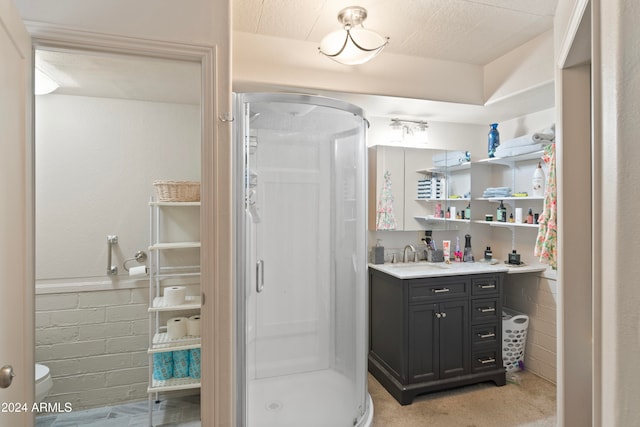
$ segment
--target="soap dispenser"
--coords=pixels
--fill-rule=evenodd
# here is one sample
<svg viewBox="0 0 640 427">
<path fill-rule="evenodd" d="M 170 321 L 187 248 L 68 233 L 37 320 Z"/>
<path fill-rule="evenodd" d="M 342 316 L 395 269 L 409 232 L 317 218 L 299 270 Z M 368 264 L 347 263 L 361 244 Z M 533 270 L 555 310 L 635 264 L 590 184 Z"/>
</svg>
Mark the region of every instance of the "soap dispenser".
<svg viewBox="0 0 640 427">
<path fill-rule="evenodd" d="M 381 239 L 377 239 L 377 241 L 376 245 L 373 249 L 373 261 L 372 259 L 373 264 L 384 264 L 384 248 L 381 244 Z"/>
</svg>

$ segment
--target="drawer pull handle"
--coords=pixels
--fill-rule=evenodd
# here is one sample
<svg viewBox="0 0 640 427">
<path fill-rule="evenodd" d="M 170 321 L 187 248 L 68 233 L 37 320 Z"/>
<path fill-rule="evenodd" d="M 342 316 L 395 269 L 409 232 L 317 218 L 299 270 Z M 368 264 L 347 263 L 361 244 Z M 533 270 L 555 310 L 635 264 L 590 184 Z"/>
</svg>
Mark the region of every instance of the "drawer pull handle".
<svg viewBox="0 0 640 427">
<path fill-rule="evenodd" d="M 494 284 L 481 284 L 479 285 L 478 285 L 480 289 L 495 289 L 496 287 L 496 285 Z"/>
<path fill-rule="evenodd" d="M 443 293 L 450 292 L 450 289 L 448 288 L 441 288 L 437 289 L 432 289 L 432 292 L 435 293 Z"/>
<path fill-rule="evenodd" d="M 496 336 L 495 333 L 491 332 L 487 333 L 479 333 L 477 334 L 479 338 L 484 339 L 488 338 L 492 338 Z"/>
<path fill-rule="evenodd" d="M 492 358 L 482 359 L 478 359 L 478 362 L 482 364 L 496 363 L 496 359 L 491 357 Z"/>
<path fill-rule="evenodd" d="M 496 311 L 495 307 L 486 307 L 484 308 L 478 308 L 478 311 L 482 312 L 480 313 L 484 313 L 495 312 Z"/>
</svg>

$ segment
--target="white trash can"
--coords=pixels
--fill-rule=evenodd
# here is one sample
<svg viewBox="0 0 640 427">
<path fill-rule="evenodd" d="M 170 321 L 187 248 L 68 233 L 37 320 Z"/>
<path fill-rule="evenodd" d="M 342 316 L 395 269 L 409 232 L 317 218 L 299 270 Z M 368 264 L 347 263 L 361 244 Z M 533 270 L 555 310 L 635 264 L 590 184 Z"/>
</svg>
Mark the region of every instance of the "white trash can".
<svg viewBox="0 0 640 427">
<path fill-rule="evenodd" d="M 502 323 L 502 337 L 503 343 L 502 350 L 503 364 L 507 372 L 511 372 L 521 370 L 524 365 L 524 359 L 525 349 L 529 319 L 527 315 L 508 308 L 503 308 Z"/>
</svg>

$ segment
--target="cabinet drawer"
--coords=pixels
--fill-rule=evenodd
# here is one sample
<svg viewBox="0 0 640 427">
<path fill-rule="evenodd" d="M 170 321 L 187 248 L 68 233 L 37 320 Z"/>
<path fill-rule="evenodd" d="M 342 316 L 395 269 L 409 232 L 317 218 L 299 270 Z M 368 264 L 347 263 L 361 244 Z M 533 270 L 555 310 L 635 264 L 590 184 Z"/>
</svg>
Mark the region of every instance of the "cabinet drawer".
<svg viewBox="0 0 640 427">
<path fill-rule="evenodd" d="M 462 297 L 467 296 L 468 280 L 466 279 L 446 278 L 448 279 L 410 280 L 409 299 L 411 303 L 426 301 L 442 298 Z"/>
<path fill-rule="evenodd" d="M 481 322 L 486 322 L 497 321 L 501 316 L 499 312 L 500 308 L 499 300 L 496 298 L 492 298 L 490 299 L 481 299 L 473 300 L 471 306 L 471 318 L 472 322 L 476 323 Z"/>
<path fill-rule="evenodd" d="M 500 277 L 494 276 L 486 276 L 488 277 L 476 278 L 471 279 L 471 292 L 473 296 L 488 295 L 498 294 L 500 291 L 501 282 Z"/>
<path fill-rule="evenodd" d="M 497 343 L 499 338 L 498 333 L 500 332 L 497 325 L 493 323 L 494 324 L 478 325 L 472 327 L 472 344 L 474 351 L 479 347 L 495 346 Z"/>
<path fill-rule="evenodd" d="M 497 351 L 474 352 L 472 358 L 472 372 L 479 372 L 485 370 L 494 369 L 502 365 L 501 361 L 497 352 Z"/>
</svg>

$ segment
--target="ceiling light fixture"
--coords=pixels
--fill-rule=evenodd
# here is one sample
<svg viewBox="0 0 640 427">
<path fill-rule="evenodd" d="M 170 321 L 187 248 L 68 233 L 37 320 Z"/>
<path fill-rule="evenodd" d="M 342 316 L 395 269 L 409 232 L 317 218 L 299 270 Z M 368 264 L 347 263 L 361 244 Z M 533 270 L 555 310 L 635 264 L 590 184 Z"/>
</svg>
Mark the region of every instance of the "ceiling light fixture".
<svg viewBox="0 0 640 427">
<path fill-rule="evenodd" d="M 353 65 L 362 64 L 370 60 L 380 53 L 389 42 L 389 37 L 383 37 L 373 31 L 365 29 L 362 25 L 367 16 L 367 12 L 365 8 L 358 6 L 351 6 L 340 11 L 338 15 L 338 21 L 343 25 L 343 29 L 332 32 L 325 36 L 320 43 L 319 52 L 337 62 L 347 65 Z"/>
</svg>

